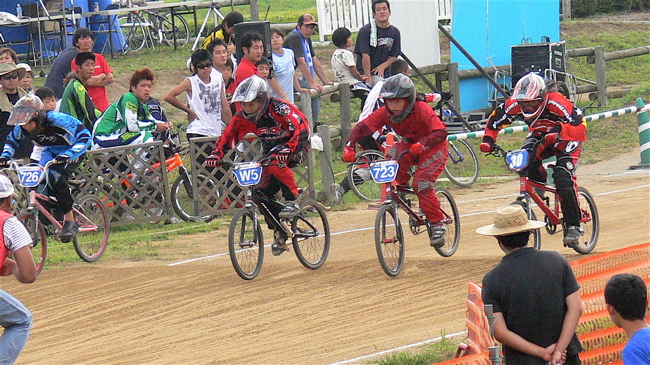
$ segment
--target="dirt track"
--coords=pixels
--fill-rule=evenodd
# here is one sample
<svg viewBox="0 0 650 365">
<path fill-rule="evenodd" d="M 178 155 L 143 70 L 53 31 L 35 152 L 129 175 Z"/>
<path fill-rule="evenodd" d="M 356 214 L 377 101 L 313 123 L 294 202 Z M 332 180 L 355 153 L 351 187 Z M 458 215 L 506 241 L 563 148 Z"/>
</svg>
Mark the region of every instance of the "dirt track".
<svg viewBox="0 0 650 365">
<path fill-rule="evenodd" d="M 246 283 L 234 273 L 227 255 L 168 267 L 169 262 L 127 263 L 102 263 L 63 269 L 46 269 L 33 285 L 19 285 L 10 280 L 2 280 L 3 288 L 22 300 L 34 313 L 35 326 L 18 363 L 65 364 L 75 363 L 114 364 L 150 363 L 171 364 L 208 363 L 231 364 L 323 364 L 346 360 L 464 330 L 466 286 L 469 280 L 480 282 L 482 275 L 502 257 L 494 240 L 475 235 L 476 227 L 490 223 L 494 209 L 511 201 L 517 189 L 517 181 L 511 181 L 494 188 L 452 189 L 462 215 L 462 236 L 459 251 L 451 258 L 441 258 L 427 245 L 425 237 L 406 234 L 407 258 L 403 272 L 396 279 L 385 276 L 377 264 L 371 229 L 333 236 L 332 247 L 327 263 L 320 270 L 310 271 L 302 267 L 291 252 L 276 258 L 267 253 L 262 271 L 257 279 Z M 601 233 L 596 252 L 602 252 L 650 241 L 650 176 L 648 172 L 619 174 L 638 160 L 632 153 L 628 158 L 583 168 L 580 182 L 595 196 L 601 219 Z M 375 212 L 359 206 L 359 210 L 329 213 L 332 233 L 372 226 Z M 561 238 L 543 233 L 543 248 L 557 250 L 571 260 L 582 256 L 561 246 Z M 224 240 L 212 252 L 228 252 Z M 184 237 L 205 242 L 205 237 Z"/>
</svg>

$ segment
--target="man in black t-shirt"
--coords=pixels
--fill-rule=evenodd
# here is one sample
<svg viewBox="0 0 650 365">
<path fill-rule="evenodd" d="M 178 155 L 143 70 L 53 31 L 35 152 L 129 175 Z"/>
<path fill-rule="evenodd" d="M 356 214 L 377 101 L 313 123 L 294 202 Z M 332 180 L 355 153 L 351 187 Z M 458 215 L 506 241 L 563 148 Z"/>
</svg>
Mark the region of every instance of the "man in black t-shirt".
<svg viewBox="0 0 650 365">
<path fill-rule="evenodd" d="M 389 66 L 401 53 L 401 40 L 400 31 L 389 23 L 389 18 L 391 13 L 389 0 L 373 0 L 372 5 L 373 15 L 374 19 L 370 23 L 365 25 L 359 30 L 354 51 L 357 56 L 357 60 L 356 65 L 359 73 L 367 77 L 369 81 L 367 83 L 372 86 L 377 82 L 385 78 L 392 76 L 389 72 Z"/>
<path fill-rule="evenodd" d="M 500 247 L 506 254 L 500 263 L 487 273 L 483 279 L 482 297 L 484 304 L 492 304 L 495 320 L 493 327 L 495 338 L 503 344 L 506 363 L 510 365 L 537 365 L 556 364 L 577 365 L 581 363 L 578 354 L 583 349 L 574 331 L 583 310 L 578 284 L 572 270 L 567 261 L 559 253 L 552 251 L 542 251 L 527 246 L 531 231 L 543 227 L 546 223 L 535 221 L 529 221 L 525 212 L 520 205 L 512 205 L 496 210 L 494 224 L 477 229 L 476 233 L 496 237 Z"/>
</svg>

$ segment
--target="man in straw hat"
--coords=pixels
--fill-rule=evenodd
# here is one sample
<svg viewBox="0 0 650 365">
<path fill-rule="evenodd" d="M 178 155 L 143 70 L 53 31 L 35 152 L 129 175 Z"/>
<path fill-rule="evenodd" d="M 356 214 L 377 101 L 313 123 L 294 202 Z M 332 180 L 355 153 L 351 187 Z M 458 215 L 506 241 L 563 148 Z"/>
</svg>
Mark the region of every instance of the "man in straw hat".
<svg viewBox="0 0 650 365">
<path fill-rule="evenodd" d="M 544 365 L 548 363 L 581 364 L 578 354 L 583 349 L 574 331 L 583 309 L 579 294 L 579 287 L 574 274 L 566 259 L 555 251 L 541 251 L 527 246 L 531 231 L 543 227 L 546 223 L 528 220 L 527 215 L 520 205 L 512 205 L 497 209 L 494 219 L 494 224 L 476 229 L 476 233 L 495 237 L 505 255 L 499 264 L 487 273 L 483 279 L 482 298 L 485 304 L 492 304 L 495 318 L 493 327 L 495 338 L 504 345 L 504 352 L 507 364 Z"/>
</svg>

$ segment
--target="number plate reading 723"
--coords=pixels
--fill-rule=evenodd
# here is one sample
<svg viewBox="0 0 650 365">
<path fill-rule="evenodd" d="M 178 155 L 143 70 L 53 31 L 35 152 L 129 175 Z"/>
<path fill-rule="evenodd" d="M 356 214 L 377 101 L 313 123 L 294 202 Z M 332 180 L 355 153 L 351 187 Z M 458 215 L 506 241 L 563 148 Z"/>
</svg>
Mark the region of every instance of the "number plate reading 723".
<svg viewBox="0 0 650 365">
<path fill-rule="evenodd" d="M 375 161 L 370 164 L 370 170 L 373 180 L 377 183 L 388 183 L 393 181 L 396 177 L 399 165 L 396 160 L 383 160 L 381 161 Z"/>
</svg>

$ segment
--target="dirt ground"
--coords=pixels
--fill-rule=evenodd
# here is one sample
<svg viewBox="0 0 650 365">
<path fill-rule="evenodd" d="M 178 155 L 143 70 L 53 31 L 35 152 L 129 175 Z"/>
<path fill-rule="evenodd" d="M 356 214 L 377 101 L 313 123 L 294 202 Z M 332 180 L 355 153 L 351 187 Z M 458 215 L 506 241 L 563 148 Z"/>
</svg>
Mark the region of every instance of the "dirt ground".
<svg viewBox="0 0 650 365">
<path fill-rule="evenodd" d="M 369 355 L 464 330 L 466 289 L 468 281 L 480 282 L 482 276 L 503 257 L 494 240 L 473 233 L 477 227 L 491 223 L 493 209 L 510 203 L 517 190 L 517 180 L 489 187 L 452 190 L 461 212 L 462 233 L 459 251 L 452 258 L 442 258 L 431 249 L 423 236 L 406 235 L 407 255 L 404 271 L 395 279 L 384 275 L 376 259 L 372 228 L 375 212 L 360 204 L 355 210 L 328 213 L 332 231 L 332 248 L 327 262 L 320 270 L 310 271 L 301 266 L 291 251 L 275 258 L 267 251 L 262 272 L 254 281 L 242 281 L 233 270 L 228 257 L 225 238 L 226 228 L 203 235 L 179 237 L 184 240 L 194 240 L 215 257 L 178 264 L 182 260 L 198 258 L 180 253 L 174 262 L 160 261 L 134 263 L 102 262 L 61 269 L 46 269 L 34 284 L 23 285 L 4 279 L 1 287 L 18 298 L 33 311 L 34 325 L 30 339 L 19 360 L 20 364 L 311 364 L 327 364 Z M 617 159 L 582 168 L 580 181 L 595 197 L 600 215 L 601 232 L 595 254 L 650 241 L 650 176 L 649 171 L 629 173 L 627 167 L 638 162 L 638 152 L 631 152 Z M 543 248 L 561 252 L 569 261 L 583 257 L 561 245 L 561 238 L 543 233 Z"/>
</svg>

